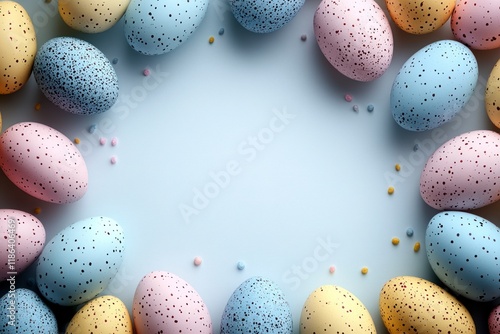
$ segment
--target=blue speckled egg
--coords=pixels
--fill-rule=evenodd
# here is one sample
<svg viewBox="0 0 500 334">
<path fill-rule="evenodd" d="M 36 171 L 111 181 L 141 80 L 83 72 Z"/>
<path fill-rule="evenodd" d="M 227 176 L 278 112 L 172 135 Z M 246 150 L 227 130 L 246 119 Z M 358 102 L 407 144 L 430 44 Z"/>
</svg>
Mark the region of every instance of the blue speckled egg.
<svg viewBox="0 0 500 334">
<path fill-rule="evenodd" d="M 233 293 L 227 303 L 222 316 L 220 334 L 253 333 L 272 333 L 276 334 L 285 333 L 292 333 L 292 317 L 289 305 L 280 289 L 274 282 L 264 278 L 258 277 L 252 277 L 241 284 Z"/>
<path fill-rule="evenodd" d="M 201 23 L 204 17 L 208 7 L 208 0 L 179 0 L 175 1 L 159 0 L 132 0 L 127 9 L 124 16 L 124 29 L 126 38 L 129 45 L 135 50 L 145 55 L 159 55 L 164 54 L 176 48 L 190 37 Z"/>
<path fill-rule="evenodd" d="M 447 211 L 439 213 L 433 217 L 427 227 L 425 239 L 427 256 L 432 269 L 443 283 L 459 295 L 475 301 L 488 302 L 500 297 L 500 229 L 491 222 L 471 213 L 456 211 Z"/>
<path fill-rule="evenodd" d="M 65 306 L 77 305 L 86 302 L 95 297 L 104 290 L 117 273 L 122 261 L 124 246 L 124 238 L 123 231 L 120 225 L 112 219 L 105 217 L 92 217 L 70 225 L 57 234 L 47 243 L 38 260 L 36 271 L 36 281 L 41 294 L 54 303 Z"/>
<path fill-rule="evenodd" d="M 50 309 L 46 306 L 38 295 L 33 291 L 23 288 L 18 288 L 8 292 L 0 298 L 0 333 L 5 334 L 38 334 L 42 333 L 47 334 L 57 334 L 58 330 L 56 318 Z"/>
<path fill-rule="evenodd" d="M 119 89 L 117 76 L 112 65 L 102 52 L 90 43 L 76 38 L 68 37 L 57 37 L 46 42 L 39 50 L 35 59 L 33 71 L 35 79 L 40 89 L 49 100 L 62 109 L 75 114 L 88 115 L 104 112 L 111 108 L 117 100 Z"/>
<path fill-rule="evenodd" d="M 448 40 L 443 40 L 432 43 L 421 49 L 406 61 L 395 78 L 390 95 L 390 106 L 393 117 L 400 126 L 410 131 L 423 131 L 436 128 L 449 121 L 466 105 L 473 93 L 478 79 L 478 65 L 474 55 L 468 48 L 459 42 Z"/>
<path fill-rule="evenodd" d="M 267 33 L 275 31 L 281 28 L 295 17 L 304 4 L 305 0 L 230 0 L 229 3 L 231 10 L 236 20 L 247 30 L 257 33 Z"/>
</svg>

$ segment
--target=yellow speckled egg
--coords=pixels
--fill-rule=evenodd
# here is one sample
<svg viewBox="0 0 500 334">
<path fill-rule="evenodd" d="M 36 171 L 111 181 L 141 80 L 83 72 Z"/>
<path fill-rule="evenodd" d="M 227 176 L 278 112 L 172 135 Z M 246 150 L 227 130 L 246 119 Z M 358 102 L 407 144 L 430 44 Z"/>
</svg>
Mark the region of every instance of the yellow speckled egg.
<svg viewBox="0 0 500 334">
<path fill-rule="evenodd" d="M 380 293 L 379 305 L 381 317 L 385 326 L 390 334 L 399 333 L 451 333 L 472 334 L 476 333 L 475 325 L 469 311 L 454 297 L 439 286 L 431 282 L 421 278 L 410 276 L 398 276 L 385 283 Z"/>
<path fill-rule="evenodd" d="M 500 128 L 500 59 L 495 65 L 492 70 L 488 79 L 486 87 L 485 96 L 485 106 L 488 116 L 493 123 L 496 127 Z"/>
<path fill-rule="evenodd" d="M 358 334 L 365 333 L 376 333 L 376 329 L 372 318 L 365 306 L 359 299 L 346 289 L 335 285 L 325 285 L 320 287 L 311 293 L 305 303 L 301 313 L 300 322 L 300 333 L 304 334 L 325 333 L 323 334 L 346 333 L 354 333 Z"/>
<path fill-rule="evenodd" d="M 386 0 L 386 5 L 390 15 L 399 28 L 411 34 L 424 34 L 432 32 L 436 30 L 445 24 L 451 15 L 455 6 L 455 0 L 443 0 L 439 1 L 433 0 Z"/>
<path fill-rule="evenodd" d="M 119 299 L 113 296 L 105 295 L 89 301 L 74 315 L 67 327 L 65 333 L 70 334 L 110 333 L 119 334 L 133 333 L 133 328 L 130 316 L 124 303 Z"/>
<path fill-rule="evenodd" d="M 0 94 L 9 94 L 19 90 L 23 87 L 30 77 L 37 49 L 36 36 L 33 24 L 26 10 L 19 4 L 13 1 L 0 1 Z"/>
<path fill-rule="evenodd" d="M 59 0 L 58 5 L 59 14 L 65 23 L 72 28 L 79 31 L 87 33 L 97 33 L 105 31 L 112 27 L 117 22 L 118 22 L 125 12 L 131 0 L 100 0 L 90 1 L 68 0 Z"/>
</svg>

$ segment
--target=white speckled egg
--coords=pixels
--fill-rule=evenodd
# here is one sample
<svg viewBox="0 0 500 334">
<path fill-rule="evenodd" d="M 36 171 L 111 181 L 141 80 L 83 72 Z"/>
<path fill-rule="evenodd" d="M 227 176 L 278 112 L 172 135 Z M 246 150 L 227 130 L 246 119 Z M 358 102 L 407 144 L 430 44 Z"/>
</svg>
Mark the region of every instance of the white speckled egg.
<svg viewBox="0 0 500 334">
<path fill-rule="evenodd" d="M 469 100 L 473 93 L 478 79 L 478 65 L 474 55 L 467 47 L 458 42 L 450 40 L 445 40 L 432 43 L 421 49 L 408 59 L 404 64 L 397 75 L 392 86 L 390 97 L 390 107 L 394 120 L 403 128 L 412 131 L 423 131 L 436 128 L 453 119 Z"/>
<path fill-rule="evenodd" d="M 500 334 L 500 305 L 498 305 L 492 309 L 489 315 L 488 320 L 488 324 L 489 334 Z"/>
<path fill-rule="evenodd" d="M 0 1 L 0 94 L 9 94 L 19 90 L 23 87 L 30 77 L 37 48 L 35 29 L 28 14 L 21 5 L 13 1 Z"/>
<path fill-rule="evenodd" d="M 125 35 L 128 43 L 132 48 L 140 53 L 147 55 L 159 55 L 164 54 L 176 48 L 187 40 L 195 31 L 201 23 L 204 17 L 208 7 L 208 0 L 179 0 L 175 1 L 159 0 L 131 0 L 124 16 L 125 21 L 124 26 Z"/>
<path fill-rule="evenodd" d="M 430 33 L 438 29 L 446 23 L 450 17 L 455 6 L 455 0 L 444 0 L 440 1 L 430 0 L 385 0 L 387 8 L 391 17 L 400 29 L 412 34 L 425 34 Z"/>
<path fill-rule="evenodd" d="M 124 237 L 122 228 L 118 223 L 108 217 L 92 217 L 73 224 L 62 230 L 49 241 L 43 250 L 38 260 L 36 270 L 36 282 L 41 294 L 53 303 L 65 306 L 77 305 L 86 302 L 95 297 L 104 290 L 116 274 L 122 262 L 124 247 Z"/>
<path fill-rule="evenodd" d="M 45 229 L 41 222 L 31 214 L 17 210 L 11 209 L 0 209 L 0 225 L 1 229 L 0 236 L 0 241 L 2 252 L 0 252 L 0 282 L 10 277 L 9 272 L 21 273 L 37 259 L 44 247 L 46 238 Z"/>
<path fill-rule="evenodd" d="M 29 122 L 23 122 L 14 125 L 5 130 L 0 137 L 0 167 L 11 181 L 23 191 L 39 199 L 49 202 L 62 204 L 74 202 L 80 199 L 87 192 L 88 173 L 85 161 L 76 147 L 69 139 L 55 129 L 39 123 Z"/>
<path fill-rule="evenodd" d="M 212 334 L 212 324 L 209 312 L 203 300 L 196 290 L 188 283 L 181 278 L 171 273 L 163 271 L 153 271 L 142 278 L 136 289 L 133 300 L 133 317 L 135 328 L 138 334 L 161 333 L 195 333 Z"/>
<path fill-rule="evenodd" d="M 469 312 L 462 303 L 442 288 L 434 283 L 421 278 L 410 276 L 398 276 L 386 282 L 380 292 L 379 307 L 381 317 L 386 328 L 390 334 L 403 333 L 447 333 L 476 334 L 476 329 L 473 319 Z"/>
<path fill-rule="evenodd" d="M 489 221 L 470 213 L 457 211 L 449 211 L 436 214 L 430 221 L 427 227 L 425 241 L 428 260 L 433 270 L 441 281 L 456 293 L 471 300 L 482 302 L 492 301 L 500 296 L 500 229 Z"/>
<path fill-rule="evenodd" d="M 117 23 L 120 18 L 122 17 L 126 10 L 130 0 L 96 0 L 89 2 L 90 1 L 67 0 L 58 0 L 58 10 L 61 17 L 66 24 L 72 28 L 85 33 L 99 33 L 107 30 Z"/>
<path fill-rule="evenodd" d="M 281 289 L 273 281 L 260 277 L 252 277 L 243 282 L 233 293 L 226 304 L 222 317 L 220 334 L 253 333 L 291 334 L 293 330 L 293 322 L 290 307 Z"/>
<path fill-rule="evenodd" d="M 420 194 L 424 201 L 433 208 L 440 210 L 467 210 L 479 208 L 492 203 L 500 199 L 500 172 L 499 168 L 500 162 L 500 134 L 486 130 L 475 130 L 455 137 L 446 142 L 431 155 L 425 165 L 420 178 Z"/>
<path fill-rule="evenodd" d="M 84 305 L 72 318 L 66 329 L 65 334 L 103 333 L 124 334 L 133 334 L 133 328 L 131 319 L 126 306 L 121 300 L 114 296 L 106 295 L 91 300 Z"/>
<path fill-rule="evenodd" d="M 101 51 L 88 42 L 73 37 L 57 37 L 48 41 L 39 49 L 35 59 L 33 71 L 35 79 L 40 89 L 49 100 L 62 109 L 75 114 L 86 115 L 101 113 L 111 108 L 117 100 L 119 88 L 117 76 L 111 63 Z"/>
<path fill-rule="evenodd" d="M 236 20 L 246 29 L 252 32 L 259 33 L 269 33 L 278 30 L 294 18 L 303 5 L 305 0 L 287 0 L 283 1 L 277 0 L 230 0 L 229 3 L 231 10 Z"/>
<path fill-rule="evenodd" d="M 388 68 L 392 60 L 393 50 L 393 35 L 388 21 L 382 9 L 374 0 L 354 0 L 348 1 L 322 0 L 314 15 L 314 31 L 318 45 L 326 58 L 338 71 L 349 78 L 359 81 L 371 81 L 381 76 Z"/>
<path fill-rule="evenodd" d="M 485 98 L 485 107 L 489 118 L 492 123 L 498 128 L 500 128 L 500 59 L 494 66 L 490 74 L 486 85 Z"/>
<path fill-rule="evenodd" d="M 500 26 L 498 22 L 500 15 L 500 5 L 498 0 L 483 0 L 479 1 L 463 0 L 458 0 L 456 4 L 455 8 L 451 17 L 451 27 L 454 37 L 473 49 L 482 50 L 490 50 L 500 47 Z"/>
<path fill-rule="evenodd" d="M 0 298 L 0 323 L 2 324 L 0 328 L 0 333 L 11 334 L 58 334 L 57 320 L 51 310 L 47 307 L 36 293 L 30 290 L 23 288 L 18 288 L 8 292 Z"/>
<path fill-rule="evenodd" d="M 333 285 L 324 285 L 312 292 L 307 299 L 302 310 L 300 321 L 300 333 L 305 334 L 326 333 L 324 334 L 349 333 L 376 333 L 375 325 L 371 316 L 362 302 L 349 291 L 339 286 Z"/>
</svg>

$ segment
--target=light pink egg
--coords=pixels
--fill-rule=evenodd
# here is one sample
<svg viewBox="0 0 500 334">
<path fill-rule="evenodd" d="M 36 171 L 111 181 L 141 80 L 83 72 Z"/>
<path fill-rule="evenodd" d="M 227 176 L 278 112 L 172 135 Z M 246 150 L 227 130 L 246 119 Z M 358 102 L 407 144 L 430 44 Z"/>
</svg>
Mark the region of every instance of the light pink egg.
<svg viewBox="0 0 500 334">
<path fill-rule="evenodd" d="M 212 325 L 210 316 L 207 308 L 204 302 L 200 296 L 191 285 L 176 275 L 163 271 L 154 271 L 143 277 L 136 289 L 133 301 L 133 318 L 137 334 L 158 333 L 197 333 L 212 334 Z"/>
<path fill-rule="evenodd" d="M 317 9 L 314 16 L 314 30 L 317 42 L 323 54 L 334 67 L 345 76 L 358 81 L 371 81 L 381 76 L 388 68 L 391 62 L 393 53 L 393 35 L 387 18 L 380 6 L 373 0 L 322 0 Z"/>
<path fill-rule="evenodd" d="M 45 230 L 41 222 L 31 214 L 12 209 L 0 209 L 0 224 L 1 228 L 0 237 L 0 281 L 3 281 L 22 272 L 38 258 L 45 244 L 46 238 Z"/>
<path fill-rule="evenodd" d="M 443 210 L 466 210 L 479 208 L 492 203 L 500 199 L 500 134 L 487 130 L 477 130 L 460 135 L 449 140 L 436 150 L 429 158 L 422 172 L 420 180 L 420 192 L 424 201 L 433 208 Z"/>
<path fill-rule="evenodd" d="M 491 311 L 488 318 L 488 322 L 489 334 L 500 334 L 500 305 L 498 305 Z"/>
<path fill-rule="evenodd" d="M 459 0 L 456 5 L 451 17 L 451 27 L 454 37 L 471 48 L 481 50 L 488 50 L 500 47 L 500 26 L 499 22 L 500 16 L 500 2 L 497 0 L 483 0 L 479 1 L 463 0 Z"/>
<path fill-rule="evenodd" d="M 65 135 L 50 127 L 42 124 L 31 122 L 17 123 L 9 128 L 0 136 L 0 167 L 11 181 L 23 191 L 41 200 L 54 203 L 70 203 L 78 200 L 86 193 L 88 182 L 88 174 L 85 162 L 75 145 Z"/>
</svg>

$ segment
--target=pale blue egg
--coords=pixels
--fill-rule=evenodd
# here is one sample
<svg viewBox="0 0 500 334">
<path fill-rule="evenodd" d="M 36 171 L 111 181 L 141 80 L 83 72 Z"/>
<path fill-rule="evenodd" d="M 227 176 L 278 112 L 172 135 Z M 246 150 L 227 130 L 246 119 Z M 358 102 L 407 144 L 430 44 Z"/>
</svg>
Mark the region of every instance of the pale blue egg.
<svg viewBox="0 0 500 334">
<path fill-rule="evenodd" d="M 17 288 L 10 291 L 0 298 L 0 333 L 5 334 L 26 334 L 30 333 L 35 334 L 58 334 L 57 321 L 52 311 L 47 307 L 36 293 L 30 290 L 23 288 Z"/>
<path fill-rule="evenodd" d="M 42 295 L 52 302 L 60 305 L 67 306 L 77 305 L 86 302 L 95 297 L 104 290 L 117 273 L 123 259 L 124 245 L 124 236 L 122 227 L 111 218 L 103 217 L 92 217 L 73 224 L 62 230 L 47 243 L 38 260 L 36 271 L 36 280 L 38 288 Z"/>
<path fill-rule="evenodd" d="M 46 42 L 38 51 L 34 62 L 33 73 L 36 81 L 40 89 L 49 100 L 62 109 L 75 114 L 86 115 L 101 113 L 110 109 L 117 100 L 119 89 L 117 76 L 112 65 L 102 52 L 90 43 L 76 38 L 68 37 L 57 37 Z"/>
<path fill-rule="evenodd" d="M 478 78 L 478 65 L 474 54 L 465 46 L 457 41 L 449 40 L 433 42 L 418 51 L 406 61 L 395 78 L 390 95 L 390 107 L 394 120 L 402 127 L 411 131 L 423 131 L 436 128 L 451 120 L 457 115 L 470 99 L 476 86 Z"/>
<path fill-rule="evenodd" d="M 500 297 L 500 229 L 491 222 L 471 213 L 456 211 L 444 211 L 434 216 L 429 223 L 426 232 L 425 241 L 427 256 L 432 269 L 443 283 L 459 295 L 475 301 L 488 302 Z"/>
<path fill-rule="evenodd" d="M 227 303 L 222 316 L 221 327 L 221 334 L 254 333 L 258 333 L 291 334 L 293 325 L 290 307 L 283 293 L 278 286 L 274 282 L 264 278 L 258 277 L 252 277 L 241 284 L 233 293 Z"/>
</svg>

